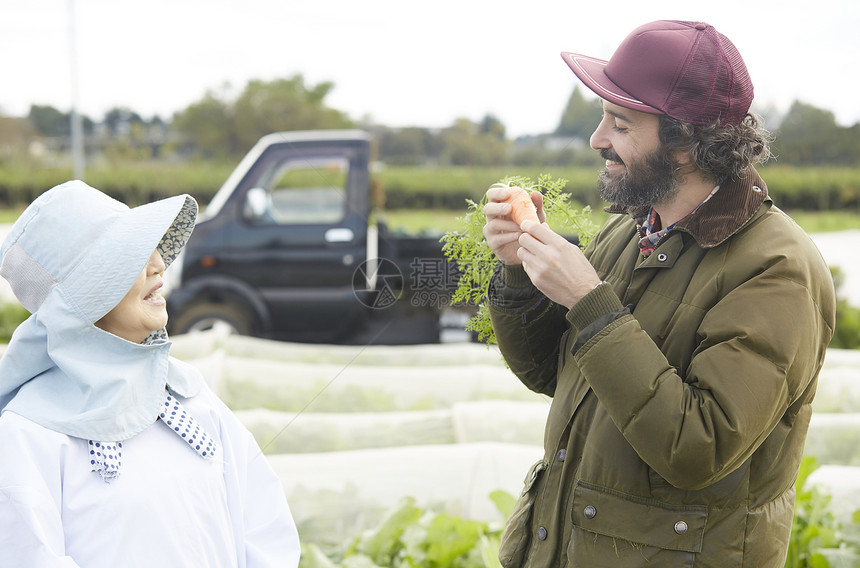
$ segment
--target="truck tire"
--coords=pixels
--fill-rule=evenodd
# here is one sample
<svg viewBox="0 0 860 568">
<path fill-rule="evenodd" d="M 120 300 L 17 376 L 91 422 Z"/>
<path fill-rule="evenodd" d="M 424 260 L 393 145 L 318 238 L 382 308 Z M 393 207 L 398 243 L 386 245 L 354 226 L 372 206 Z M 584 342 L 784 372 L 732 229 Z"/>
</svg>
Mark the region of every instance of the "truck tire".
<svg viewBox="0 0 860 568">
<path fill-rule="evenodd" d="M 239 308 L 232 304 L 203 302 L 194 304 L 178 316 L 172 327 L 174 334 L 191 333 L 210 330 L 222 331 L 227 334 L 251 335 L 252 329 L 249 319 Z"/>
</svg>

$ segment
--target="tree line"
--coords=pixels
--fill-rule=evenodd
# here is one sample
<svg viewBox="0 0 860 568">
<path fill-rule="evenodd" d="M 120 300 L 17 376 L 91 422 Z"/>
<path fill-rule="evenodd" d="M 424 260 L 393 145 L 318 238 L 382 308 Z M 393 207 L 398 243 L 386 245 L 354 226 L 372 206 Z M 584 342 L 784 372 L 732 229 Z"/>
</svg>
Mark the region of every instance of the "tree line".
<svg viewBox="0 0 860 568">
<path fill-rule="evenodd" d="M 345 112 L 328 106 L 325 101 L 335 84 L 328 82 L 308 85 L 300 74 L 289 78 L 267 81 L 251 80 L 237 96 L 231 96 L 227 90 L 212 90 L 167 120 L 156 116 L 147 120 L 129 108 L 113 108 L 99 120 L 82 116 L 87 155 L 145 160 L 166 158 L 173 159 L 237 160 L 263 135 L 277 131 L 315 129 L 362 128 L 375 134 L 377 158 L 388 164 L 410 166 L 433 165 L 482 167 L 535 165 L 561 167 L 598 164 L 600 159 L 588 146 L 588 138 L 603 114 L 597 100 L 587 98 L 580 86 L 575 87 L 560 115 L 557 128 L 551 133 L 508 139 L 503 123 L 491 114 L 478 121 L 458 117 L 445 128 L 406 127 L 393 128 L 350 118 Z M 796 100 L 783 116 L 774 117 L 768 112 L 765 122 L 775 136 L 773 148 L 777 163 L 786 165 L 855 167 L 860 159 L 860 122 L 847 128 L 837 124 L 834 113 Z M 50 106 L 32 105 L 26 118 L 0 117 L 0 160 L 33 155 L 51 155 L 68 150 L 71 130 L 69 113 Z"/>
</svg>

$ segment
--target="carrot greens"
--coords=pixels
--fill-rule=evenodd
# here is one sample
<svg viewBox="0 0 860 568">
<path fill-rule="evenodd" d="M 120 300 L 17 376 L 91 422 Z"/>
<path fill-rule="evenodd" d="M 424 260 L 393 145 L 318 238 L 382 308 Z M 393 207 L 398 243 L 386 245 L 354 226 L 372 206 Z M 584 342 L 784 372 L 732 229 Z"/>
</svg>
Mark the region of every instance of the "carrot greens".
<svg viewBox="0 0 860 568">
<path fill-rule="evenodd" d="M 490 344 L 497 343 L 487 308 L 487 291 L 496 261 L 495 255 L 484 240 L 483 230 L 486 220 L 483 210 L 486 200 L 486 195 L 478 202 L 466 199 L 467 213 L 460 218 L 461 229 L 446 232 L 441 239 L 444 253 L 449 261 L 456 262 L 460 274 L 457 287 L 452 297 L 452 303 L 476 306 L 477 312 L 466 325 L 466 330 L 475 332 L 479 340 Z M 569 237 L 577 236 L 580 247 L 585 248 L 598 229 L 591 217 L 590 206 L 580 207 L 570 201 L 570 194 L 565 191 L 567 180 L 559 178 L 555 179 L 547 174 L 541 174 L 537 180 L 520 176 L 505 177 L 491 187 L 517 187 L 532 191 L 540 191 L 543 195 L 543 204 L 548 223 L 555 232 Z"/>
</svg>

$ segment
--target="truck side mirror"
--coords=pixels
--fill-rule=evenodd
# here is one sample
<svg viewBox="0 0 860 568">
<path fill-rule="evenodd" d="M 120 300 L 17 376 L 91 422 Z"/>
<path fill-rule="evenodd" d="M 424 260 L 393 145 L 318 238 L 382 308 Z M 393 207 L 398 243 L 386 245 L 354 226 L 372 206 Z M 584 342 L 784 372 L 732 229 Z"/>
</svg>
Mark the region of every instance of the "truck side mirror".
<svg viewBox="0 0 860 568">
<path fill-rule="evenodd" d="M 244 216 L 248 219 L 258 221 L 265 217 L 269 208 L 269 197 L 267 191 L 261 187 L 254 187 L 249 190 L 246 195 L 244 210 Z"/>
</svg>

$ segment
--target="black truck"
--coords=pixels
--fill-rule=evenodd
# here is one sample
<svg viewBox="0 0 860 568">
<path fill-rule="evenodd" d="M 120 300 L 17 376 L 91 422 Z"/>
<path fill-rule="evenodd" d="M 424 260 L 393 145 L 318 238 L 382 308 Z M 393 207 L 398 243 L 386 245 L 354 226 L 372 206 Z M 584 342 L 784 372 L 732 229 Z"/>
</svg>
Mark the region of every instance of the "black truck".
<svg viewBox="0 0 860 568">
<path fill-rule="evenodd" d="M 432 343 L 444 340 L 446 328 L 461 330 L 469 312 L 448 305 L 457 279 L 456 267 L 445 259 L 438 237 L 396 235 L 371 215 L 371 137 L 363 131 L 320 131 L 274 133 L 263 137 L 242 160 L 202 212 L 196 228 L 179 259 L 169 268 L 167 284 L 169 319 L 168 329 L 173 335 L 220 327 L 234 333 L 295 342 L 346 344 L 399 344 Z"/>
</svg>

